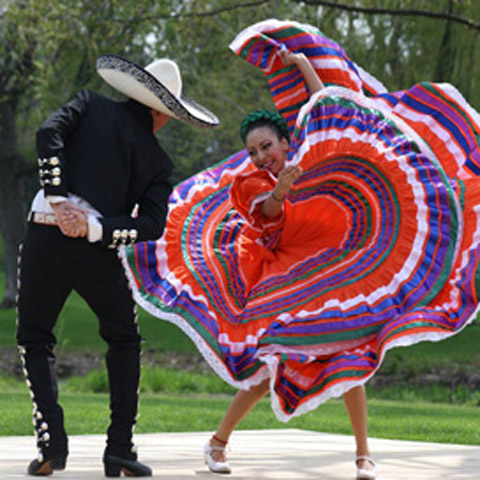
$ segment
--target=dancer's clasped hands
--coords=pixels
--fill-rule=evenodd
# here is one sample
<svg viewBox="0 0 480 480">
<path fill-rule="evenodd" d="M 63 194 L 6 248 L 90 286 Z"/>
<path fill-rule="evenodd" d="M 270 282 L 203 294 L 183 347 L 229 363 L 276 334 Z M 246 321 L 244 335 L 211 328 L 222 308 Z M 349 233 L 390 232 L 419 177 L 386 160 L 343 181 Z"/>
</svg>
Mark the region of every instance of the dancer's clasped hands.
<svg viewBox="0 0 480 480">
<path fill-rule="evenodd" d="M 68 201 L 64 201 L 52 205 L 59 228 L 64 235 L 73 238 L 86 237 L 88 233 L 88 213 L 83 209 Z"/>
</svg>

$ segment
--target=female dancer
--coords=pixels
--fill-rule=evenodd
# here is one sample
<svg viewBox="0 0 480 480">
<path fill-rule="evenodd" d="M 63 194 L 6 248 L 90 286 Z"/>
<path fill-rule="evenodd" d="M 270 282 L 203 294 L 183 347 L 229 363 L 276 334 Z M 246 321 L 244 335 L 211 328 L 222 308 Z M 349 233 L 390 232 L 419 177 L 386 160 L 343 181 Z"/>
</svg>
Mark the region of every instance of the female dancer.
<svg viewBox="0 0 480 480">
<path fill-rule="evenodd" d="M 284 202 L 293 184 L 303 172 L 299 166 L 285 166 L 289 147 L 289 131 L 284 119 L 278 113 L 260 109 L 248 115 L 242 123 L 241 134 L 252 162 L 261 171 L 258 176 L 256 171 L 246 177 L 237 177 L 232 186 L 231 193 L 233 206 L 240 212 L 256 211 L 255 215 L 259 223 L 283 223 Z M 231 469 L 225 457 L 225 449 L 229 438 L 234 429 L 247 413 L 269 392 L 269 380 L 265 379 L 258 385 L 252 387 L 248 390 L 239 390 L 233 400 L 217 430 L 205 447 L 205 460 L 210 470 L 217 473 L 230 473 Z M 356 443 L 357 479 L 371 479 L 376 478 L 375 462 L 370 458 L 367 435 L 367 404 L 364 386 L 356 386 L 343 395 L 350 419 Z M 308 59 L 303 54 L 293 55 L 285 52 L 281 57 L 285 64 L 294 64 L 304 69 L 304 76 L 313 80 L 307 83 L 311 92 L 319 91 L 323 86 L 313 70 L 309 65 Z M 263 179 L 271 175 L 278 181 L 273 185 Z M 263 200 L 259 203 L 257 199 L 260 194 L 264 194 Z"/>
<path fill-rule="evenodd" d="M 390 93 L 376 80 L 351 61 L 340 47 L 311 26 L 270 20 L 245 29 L 232 44 L 232 50 L 266 72 L 275 105 L 293 134 L 286 152 L 288 166 L 275 165 L 281 155 L 260 155 L 272 146 L 256 137 L 261 128 L 244 130 L 248 151 L 242 151 L 179 185 L 172 196 L 166 232 L 158 242 L 141 243 L 126 251 L 125 262 L 138 303 L 154 314 L 177 324 L 191 337 L 214 370 L 231 384 L 247 391 L 236 397 L 216 436 L 225 442 L 236 423 L 265 392 L 267 378 L 273 410 L 283 422 L 306 412 L 333 397 L 344 396 L 354 426 L 366 410 L 357 396 L 354 408 L 348 405 L 348 395 L 354 395 L 377 370 L 388 349 L 425 340 L 437 341 L 456 334 L 474 319 L 478 310 L 480 217 L 477 201 L 479 190 L 480 154 L 476 139 L 480 132 L 480 117 L 451 85 L 424 83 L 405 91 Z M 284 65 L 283 50 L 306 55 L 327 88 L 314 91 L 300 65 Z M 375 478 L 372 462 L 361 460 L 357 478 Z M 285 152 L 285 134 L 273 146 Z M 257 169 L 249 157 L 258 155 L 263 169 Z M 224 460 L 206 448 L 211 461 Z"/>
</svg>

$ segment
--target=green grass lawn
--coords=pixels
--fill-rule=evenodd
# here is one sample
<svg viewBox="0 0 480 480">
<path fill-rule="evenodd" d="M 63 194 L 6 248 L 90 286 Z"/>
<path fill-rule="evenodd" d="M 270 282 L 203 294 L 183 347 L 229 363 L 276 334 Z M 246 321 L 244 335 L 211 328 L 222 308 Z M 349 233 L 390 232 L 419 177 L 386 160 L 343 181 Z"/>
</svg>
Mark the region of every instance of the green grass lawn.
<svg viewBox="0 0 480 480">
<path fill-rule="evenodd" d="M 376 400 L 369 401 L 369 433 L 371 437 L 478 445 L 480 441 L 480 409 L 476 408 Z M 135 432 L 140 433 L 153 432 L 214 431 L 230 401 L 231 396 L 202 394 L 197 395 L 175 394 L 143 394 L 140 403 L 140 416 Z M 342 400 L 332 400 L 309 413 L 285 423 L 279 422 L 271 410 L 268 399 L 264 399 L 256 407 L 240 424 L 239 429 L 295 428 L 342 434 L 352 434 Z M 65 413 L 67 431 L 71 434 L 80 434 L 105 433 L 108 425 L 108 396 L 104 394 L 87 394 L 61 393 L 60 397 Z M 0 417 L 0 435 L 31 435 L 31 404 L 26 388 L 24 392 L 14 391 L 0 393 L 0 404 L 4 413 Z"/>
</svg>

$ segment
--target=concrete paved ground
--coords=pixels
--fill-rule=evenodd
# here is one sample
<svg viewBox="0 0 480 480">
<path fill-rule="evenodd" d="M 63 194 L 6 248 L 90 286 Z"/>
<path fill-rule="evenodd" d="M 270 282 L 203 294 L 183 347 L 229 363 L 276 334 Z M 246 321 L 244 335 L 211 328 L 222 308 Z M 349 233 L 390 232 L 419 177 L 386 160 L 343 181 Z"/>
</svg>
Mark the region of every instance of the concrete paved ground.
<svg viewBox="0 0 480 480">
<path fill-rule="evenodd" d="M 210 433 L 179 433 L 137 434 L 134 439 L 139 449 L 140 459 L 152 467 L 155 478 L 172 480 L 195 479 L 199 480 L 220 478 L 257 480 L 268 479 L 291 479 L 354 480 L 355 474 L 353 459 L 354 440 L 351 436 L 318 433 L 304 430 L 285 429 L 281 430 L 236 431 L 231 440 L 230 462 L 233 469 L 232 475 L 216 475 L 209 473 L 203 462 L 202 449 Z M 378 463 L 379 480 L 467 480 L 480 479 L 480 447 L 375 439 L 371 439 L 371 448 Z M 103 435 L 70 436 L 70 453 L 67 470 L 55 473 L 53 478 L 76 479 L 104 479 L 101 460 L 105 439 Z M 28 462 L 36 456 L 33 437 L 0 437 L 0 479 L 28 478 L 25 473 Z"/>
</svg>

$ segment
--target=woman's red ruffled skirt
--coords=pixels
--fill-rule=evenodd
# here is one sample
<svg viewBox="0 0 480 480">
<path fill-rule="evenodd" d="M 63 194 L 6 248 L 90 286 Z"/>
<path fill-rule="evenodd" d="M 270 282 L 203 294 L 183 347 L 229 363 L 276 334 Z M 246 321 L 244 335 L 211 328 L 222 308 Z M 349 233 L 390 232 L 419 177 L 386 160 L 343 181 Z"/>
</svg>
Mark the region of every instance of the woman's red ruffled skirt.
<svg viewBox="0 0 480 480">
<path fill-rule="evenodd" d="M 175 323 L 188 334 L 213 369 L 230 384 L 245 389 L 270 376 L 272 406 L 278 418 L 286 421 L 372 378 L 389 349 L 425 341 L 439 341 L 460 332 L 477 315 L 480 280 L 480 253 L 479 116 L 451 84 L 421 83 L 406 91 L 391 93 L 348 58 L 342 48 L 309 25 L 271 20 L 251 26 L 237 37 L 230 47 L 240 56 L 265 71 L 276 107 L 288 121 L 293 137 L 289 161 L 300 165 L 304 171 L 286 200 L 284 221 L 279 229 L 269 228 L 267 232 L 232 207 L 230 189 L 234 178 L 255 171 L 245 151 L 239 152 L 178 185 L 172 195 L 166 230 L 159 241 L 139 243 L 123 252 L 124 263 L 137 301 L 156 317 Z M 327 87 L 309 98 L 300 75 L 293 67 L 284 67 L 277 54 L 281 48 L 306 52 Z"/>
</svg>

